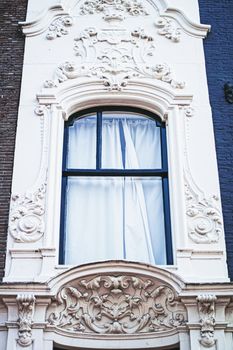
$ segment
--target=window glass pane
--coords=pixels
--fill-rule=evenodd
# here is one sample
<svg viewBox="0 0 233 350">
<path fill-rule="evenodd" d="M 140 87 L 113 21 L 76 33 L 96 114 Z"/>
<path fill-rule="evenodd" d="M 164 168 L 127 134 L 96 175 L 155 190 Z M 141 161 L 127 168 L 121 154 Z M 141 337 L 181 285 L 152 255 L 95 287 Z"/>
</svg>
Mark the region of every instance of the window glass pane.
<svg viewBox="0 0 233 350">
<path fill-rule="evenodd" d="M 65 217 L 66 221 L 65 228 L 65 235 L 66 239 L 65 248 L 65 264 L 80 264 L 90 262 L 117 259 L 124 259 L 132 261 L 139 261 L 154 264 L 166 264 L 164 221 L 163 208 L 162 179 L 157 177 L 140 178 L 124 177 L 68 177 Z"/>
<path fill-rule="evenodd" d="M 68 128 L 68 134 L 69 132 L 68 141 L 67 168 L 92 169 L 96 169 L 96 116 L 88 116 L 83 118 L 75 120 L 73 125 Z"/>
<path fill-rule="evenodd" d="M 119 113 L 103 112 L 102 132 L 102 167 L 105 168 L 128 169 L 161 169 L 161 150 L 160 127 L 156 125 L 156 121 L 138 114 L 126 113 L 119 112 Z"/>
</svg>

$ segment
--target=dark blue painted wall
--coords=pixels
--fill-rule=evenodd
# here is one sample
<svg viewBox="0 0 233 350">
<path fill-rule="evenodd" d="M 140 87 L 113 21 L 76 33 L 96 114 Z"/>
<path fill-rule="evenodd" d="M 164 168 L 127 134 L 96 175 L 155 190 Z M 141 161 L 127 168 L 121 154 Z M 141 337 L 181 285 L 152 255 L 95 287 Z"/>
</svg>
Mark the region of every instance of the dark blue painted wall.
<svg viewBox="0 0 233 350">
<path fill-rule="evenodd" d="M 229 274 L 233 281 L 233 105 L 225 101 L 223 87 L 226 82 L 231 82 L 233 85 L 233 0 L 199 0 L 201 18 L 201 22 L 205 24 L 210 24 L 212 28 L 210 33 L 204 41 L 204 45 L 206 60 L 207 75 L 210 95 L 210 102 L 212 107 L 217 153 L 220 181 L 226 239 L 227 249 L 227 255 Z"/>
</svg>

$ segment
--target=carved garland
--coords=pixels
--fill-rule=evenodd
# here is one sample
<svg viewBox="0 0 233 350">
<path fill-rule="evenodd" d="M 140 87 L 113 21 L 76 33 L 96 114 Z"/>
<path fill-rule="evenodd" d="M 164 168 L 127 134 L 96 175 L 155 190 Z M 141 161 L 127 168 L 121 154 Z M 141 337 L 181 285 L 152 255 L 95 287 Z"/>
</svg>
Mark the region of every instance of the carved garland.
<svg viewBox="0 0 233 350">
<path fill-rule="evenodd" d="M 43 87 L 50 88 L 56 87 L 61 83 L 69 79 L 73 79 L 79 77 L 97 77 L 102 80 L 105 86 L 110 90 L 120 90 L 125 87 L 130 79 L 135 78 L 147 78 L 160 80 L 170 84 L 172 88 L 184 88 L 185 83 L 175 81 L 172 76 L 170 69 L 166 64 L 159 64 L 151 65 L 147 63 L 148 56 L 153 56 L 154 47 L 153 43 L 154 39 L 145 33 L 143 29 L 134 30 L 130 32 L 123 29 L 108 29 L 97 32 L 96 28 L 88 28 L 75 39 L 76 43 L 74 49 L 79 61 L 75 62 L 65 62 L 58 67 L 55 73 L 55 80 L 46 80 Z"/>
<path fill-rule="evenodd" d="M 49 309 L 48 316 L 48 324 L 62 330 L 73 332 L 106 334 L 130 334 L 163 331 L 170 330 L 185 324 L 186 318 L 186 312 L 183 305 L 177 301 L 175 293 L 170 287 L 153 282 L 147 279 L 124 275 L 107 276 L 103 275 L 98 277 L 76 281 L 76 283 L 64 287 L 58 292 L 54 305 Z M 50 312 L 52 308 L 55 312 Z"/>
<path fill-rule="evenodd" d="M 201 295 L 197 297 L 198 305 L 198 309 L 200 318 L 201 330 L 200 329 L 201 338 L 200 343 L 205 347 L 213 347 L 216 341 L 214 338 L 215 315 L 215 303 L 217 299 L 216 296 L 212 295 Z"/>
<path fill-rule="evenodd" d="M 47 39 L 52 40 L 58 37 L 60 37 L 64 35 L 66 35 L 70 32 L 66 29 L 69 27 L 73 25 L 73 19 L 72 17 L 68 15 L 64 15 L 59 17 L 54 20 L 53 20 L 48 29 L 48 32 L 46 36 Z"/>
<path fill-rule="evenodd" d="M 166 37 L 166 38 L 171 40 L 173 42 L 178 42 L 180 41 L 181 33 L 181 28 L 176 27 L 174 23 L 174 22 L 171 21 L 164 17 L 160 17 L 156 20 L 155 25 L 160 29 L 158 29 L 157 33 Z"/>
<path fill-rule="evenodd" d="M 22 347 L 26 347 L 32 344 L 32 326 L 33 320 L 32 322 L 34 312 L 35 302 L 35 297 L 32 295 L 18 295 L 16 299 L 17 300 L 18 308 L 18 316 L 19 314 L 18 323 L 18 338 L 19 336 L 18 342 Z"/>
<path fill-rule="evenodd" d="M 12 196 L 12 200 L 11 211 L 9 221 L 9 232 L 17 242 L 33 242 L 39 240 L 43 236 L 44 232 L 44 220 L 45 206 L 44 202 L 46 189 L 46 184 L 43 184 L 37 191 L 33 193 L 29 193 L 22 195 L 16 194 Z"/>
<path fill-rule="evenodd" d="M 143 5 L 143 3 L 137 0 L 86 0 L 80 9 L 81 9 L 80 14 L 83 15 L 101 13 L 103 13 L 103 19 L 107 21 L 116 20 L 124 20 L 125 15 L 135 16 L 144 15 L 148 14 Z"/>
</svg>

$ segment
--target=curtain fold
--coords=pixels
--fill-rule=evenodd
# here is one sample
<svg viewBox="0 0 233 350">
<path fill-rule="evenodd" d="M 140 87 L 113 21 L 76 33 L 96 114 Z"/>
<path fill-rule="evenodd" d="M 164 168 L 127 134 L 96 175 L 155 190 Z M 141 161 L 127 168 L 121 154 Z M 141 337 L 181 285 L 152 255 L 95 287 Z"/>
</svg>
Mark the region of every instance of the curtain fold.
<svg viewBox="0 0 233 350">
<path fill-rule="evenodd" d="M 67 184 L 66 221 L 65 264 L 78 264 L 97 261 L 115 259 L 124 259 L 155 264 L 166 264 L 162 184 L 162 180 L 157 177 L 70 177 Z M 119 169 L 152 169 L 161 167 L 160 129 L 155 122 L 146 118 L 129 117 L 120 115 L 105 115 L 102 121 L 102 168 Z M 82 148 L 84 144 L 89 143 L 94 147 L 94 133 L 93 120 L 87 120 L 79 125 L 76 132 L 72 131 L 69 136 L 71 164 L 75 164 L 75 168 L 82 167 L 87 169 L 93 167 L 93 153 L 89 158 L 89 152 L 81 152 L 78 148 L 82 141 Z"/>
</svg>

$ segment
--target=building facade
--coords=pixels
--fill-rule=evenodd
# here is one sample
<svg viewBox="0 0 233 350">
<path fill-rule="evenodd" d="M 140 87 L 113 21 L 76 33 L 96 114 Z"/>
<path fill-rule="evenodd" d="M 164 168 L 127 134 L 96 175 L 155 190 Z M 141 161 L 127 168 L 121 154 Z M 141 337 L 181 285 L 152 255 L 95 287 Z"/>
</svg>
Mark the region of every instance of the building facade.
<svg viewBox="0 0 233 350">
<path fill-rule="evenodd" d="M 214 138 L 212 110 L 210 104 L 203 42 L 211 29 L 209 24 L 201 24 L 198 0 L 149 0 L 141 2 L 137 0 L 66 0 L 61 2 L 28 0 L 26 22 L 20 22 L 25 38 L 25 45 L 19 105 L 4 275 L 0 288 L 1 325 L 0 332 L 2 348 L 9 350 L 25 348 L 33 350 L 72 349 L 169 349 L 193 350 L 208 348 L 218 350 L 233 348 L 233 289 L 230 281 Z M 232 241 L 228 230 L 227 239 Z"/>
</svg>

